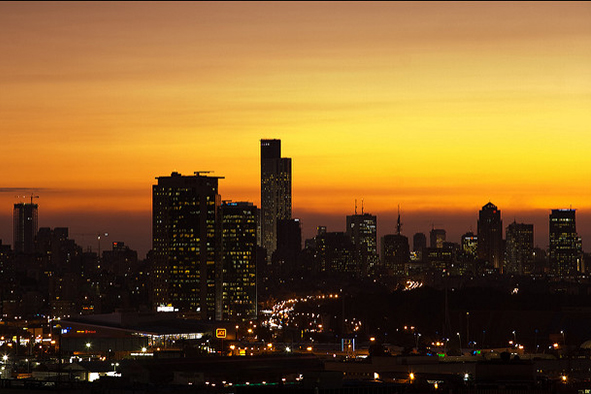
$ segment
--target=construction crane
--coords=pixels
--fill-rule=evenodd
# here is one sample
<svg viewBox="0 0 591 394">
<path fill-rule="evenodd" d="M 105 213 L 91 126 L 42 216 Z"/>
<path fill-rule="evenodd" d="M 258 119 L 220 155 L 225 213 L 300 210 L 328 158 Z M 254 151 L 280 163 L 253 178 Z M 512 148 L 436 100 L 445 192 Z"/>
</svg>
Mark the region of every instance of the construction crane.
<svg viewBox="0 0 591 394">
<path fill-rule="evenodd" d="M 32 192 L 30 196 L 26 196 L 20 195 L 14 196 L 17 198 L 30 198 L 30 203 L 31 205 L 33 204 L 33 200 L 34 198 L 38 198 L 40 197 L 33 194 Z"/>
</svg>

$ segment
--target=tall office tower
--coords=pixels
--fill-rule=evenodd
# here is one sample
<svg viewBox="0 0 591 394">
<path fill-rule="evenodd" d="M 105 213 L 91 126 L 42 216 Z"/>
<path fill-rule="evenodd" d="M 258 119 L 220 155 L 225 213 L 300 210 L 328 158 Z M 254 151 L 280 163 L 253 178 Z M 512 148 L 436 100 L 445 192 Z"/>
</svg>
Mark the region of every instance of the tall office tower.
<svg viewBox="0 0 591 394">
<path fill-rule="evenodd" d="M 479 217 L 477 226 L 478 230 L 478 258 L 487 261 L 502 273 L 503 271 L 503 253 L 502 226 L 501 213 L 495 205 L 489 202 L 479 211 Z"/>
<path fill-rule="evenodd" d="M 223 320 L 240 320 L 255 319 L 257 315 L 257 297 L 256 264 L 257 258 L 256 254 L 257 246 L 257 207 L 249 202 L 224 202 L 221 207 L 223 266 Z"/>
<path fill-rule="evenodd" d="M 267 252 L 267 261 L 271 262 L 271 257 L 277 246 L 277 221 L 281 219 L 291 219 L 292 210 L 291 191 L 291 158 L 281 158 L 281 141 L 274 139 L 270 140 L 262 139 L 261 144 L 261 246 L 265 248 Z"/>
<path fill-rule="evenodd" d="M 506 227 L 506 263 L 505 272 L 520 275 L 528 275 L 533 273 L 534 267 L 534 243 L 533 224 L 516 223 L 515 221 Z"/>
<path fill-rule="evenodd" d="M 170 305 L 182 311 L 196 313 L 203 319 L 221 319 L 221 256 L 220 250 L 221 234 L 218 208 L 220 204 L 220 196 L 218 192 L 218 177 L 205 176 L 198 172 L 191 176 L 185 176 L 175 172 L 169 176 L 157 177 L 158 184 L 153 186 L 153 252 L 154 256 L 153 279 L 153 302 L 155 306 Z"/>
<path fill-rule="evenodd" d="M 377 268 L 378 259 L 377 250 L 377 217 L 374 215 L 363 213 L 360 215 L 356 214 L 347 216 L 346 221 L 346 234 L 350 237 L 355 249 L 355 261 L 357 268 L 357 276 L 367 276 L 372 269 Z"/>
<path fill-rule="evenodd" d="M 554 209 L 549 217 L 549 263 L 551 272 L 558 277 L 574 276 L 581 271 L 582 251 L 582 244 L 581 239 L 578 235 L 576 230 L 575 209 Z"/>
<path fill-rule="evenodd" d="M 430 248 L 437 248 L 441 249 L 446 241 L 446 230 L 442 229 L 437 229 L 433 228 L 430 232 Z"/>
<path fill-rule="evenodd" d="M 35 252 L 35 239 L 38 229 L 38 205 L 32 203 L 22 203 L 14 204 L 13 217 L 13 245 L 15 254 L 31 254 Z"/>
</svg>

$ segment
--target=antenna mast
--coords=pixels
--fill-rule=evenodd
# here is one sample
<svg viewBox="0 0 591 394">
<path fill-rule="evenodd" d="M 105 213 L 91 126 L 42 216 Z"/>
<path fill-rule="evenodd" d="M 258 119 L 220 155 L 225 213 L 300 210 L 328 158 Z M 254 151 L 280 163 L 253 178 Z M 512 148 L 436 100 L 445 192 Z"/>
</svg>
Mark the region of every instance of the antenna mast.
<svg viewBox="0 0 591 394">
<path fill-rule="evenodd" d="M 400 207 L 398 204 L 398 214 L 397 223 L 396 232 L 397 230 L 397 235 L 400 235 L 401 233 L 401 228 L 402 226 L 400 218 Z"/>
</svg>

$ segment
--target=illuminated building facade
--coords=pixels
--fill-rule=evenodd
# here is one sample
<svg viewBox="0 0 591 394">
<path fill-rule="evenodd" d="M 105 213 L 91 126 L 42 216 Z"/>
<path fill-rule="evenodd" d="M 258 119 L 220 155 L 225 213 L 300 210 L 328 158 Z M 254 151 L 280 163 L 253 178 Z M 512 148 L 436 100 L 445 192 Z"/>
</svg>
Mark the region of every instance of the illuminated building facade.
<svg viewBox="0 0 591 394">
<path fill-rule="evenodd" d="M 346 221 L 346 233 L 350 238 L 355 248 L 355 259 L 357 275 L 362 276 L 368 275 L 370 271 L 376 267 L 378 262 L 377 245 L 377 217 L 374 215 L 363 213 L 360 215 L 356 214 L 347 216 Z"/>
<path fill-rule="evenodd" d="M 477 256 L 478 238 L 473 232 L 469 232 L 462 235 L 461 240 L 461 251 L 464 256 L 475 259 Z"/>
<path fill-rule="evenodd" d="M 291 219 L 292 210 L 291 191 L 291 158 L 281 158 L 281 141 L 276 139 L 262 139 L 261 145 L 261 246 L 265 248 L 267 252 L 267 259 L 270 263 L 271 257 L 277 246 L 277 221 L 281 219 Z"/>
<path fill-rule="evenodd" d="M 534 241 L 533 224 L 516 223 L 515 221 L 506 227 L 506 255 L 505 272 L 513 274 L 524 275 L 532 274 L 534 269 Z"/>
<path fill-rule="evenodd" d="M 158 184 L 153 186 L 153 242 L 154 266 L 152 275 L 153 297 L 154 306 L 170 304 L 181 311 L 195 313 L 203 320 L 221 319 L 221 226 L 218 218 L 220 202 L 218 191 L 218 177 L 205 176 L 197 172 L 192 176 L 184 176 L 175 172 L 169 176 L 157 178 Z"/>
<path fill-rule="evenodd" d="M 433 228 L 430 232 L 430 248 L 437 248 L 441 249 L 446 241 L 446 230 L 442 229 L 437 229 Z"/>
<path fill-rule="evenodd" d="M 549 262 L 551 273 L 560 278 L 565 277 L 574 276 L 581 271 L 582 251 L 582 242 L 576 231 L 576 210 L 572 209 L 554 209 L 549 216 Z"/>
<path fill-rule="evenodd" d="M 222 288 L 223 310 L 223 320 L 240 320 L 255 319 L 257 315 L 257 272 L 256 268 L 257 232 L 257 207 L 249 202 L 224 202 L 221 207 L 223 265 L 223 284 Z"/>
<path fill-rule="evenodd" d="M 35 252 L 35 239 L 38 229 L 38 205 L 31 203 L 20 203 L 14 204 L 13 217 L 13 246 L 15 254 L 31 254 Z"/>
<path fill-rule="evenodd" d="M 478 228 L 478 258 L 487 262 L 494 266 L 501 274 L 503 271 L 503 255 L 504 250 L 502 236 L 502 226 L 501 211 L 493 204 L 489 202 L 479 211 Z"/>
</svg>

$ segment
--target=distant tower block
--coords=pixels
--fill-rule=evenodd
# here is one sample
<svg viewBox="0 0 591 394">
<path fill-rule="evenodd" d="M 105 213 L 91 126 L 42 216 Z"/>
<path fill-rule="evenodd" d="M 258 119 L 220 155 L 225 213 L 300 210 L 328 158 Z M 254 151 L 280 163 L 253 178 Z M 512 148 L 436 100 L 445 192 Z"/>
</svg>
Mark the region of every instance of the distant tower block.
<svg viewBox="0 0 591 394">
<path fill-rule="evenodd" d="M 502 273 L 503 271 L 503 255 L 504 250 L 502 236 L 502 228 L 501 211 L 493 204 L 489 202 L 480 210 L 479 215 L 477 235 L 478 239 L 478 258 L 489 262 Z"/>
<path fill-rule="evenodd" d="M 13 246 L 16 254 L 31 254 L 35 252 L 35 239 L 38 229 L 38 205 L 32 203 L 33 198 L 38 198 L 35 196 L 31 196 L 31 203 L 20 203 L 14 204 L 13 215 Z"/>
<path fill-rule="evenodd" d="M 281 158 L 281 140 L 273 139 L 261 139 L 261 246 L 265 248 L 267 252 L 267 258 L 269 263 L 273 253 L 277 247 L 277 224 L 278 220 L 291 220 L 292 208 L 291 175 L 292 175 L 291 158 Z"/>
</svg>

